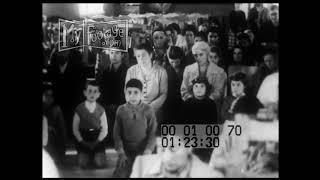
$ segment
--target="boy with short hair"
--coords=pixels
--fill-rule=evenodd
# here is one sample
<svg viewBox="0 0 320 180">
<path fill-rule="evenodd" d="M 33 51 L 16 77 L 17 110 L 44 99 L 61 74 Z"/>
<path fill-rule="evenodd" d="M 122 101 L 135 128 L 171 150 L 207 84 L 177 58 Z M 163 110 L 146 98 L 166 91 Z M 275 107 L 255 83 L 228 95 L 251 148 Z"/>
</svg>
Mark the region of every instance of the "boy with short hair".
<svg viewBox="0 0 320 180">
<path fill-rule="evenodd" d="M 127 103 L 120 106 L 119 107 L 116 114 L 116 118 L 113 132 L 114 136 L 115 148 L 119 155 L 119 158 L 117 162 L 117 166 L 113 174 L 115 178 L 116 177 L 129 177 L 131 172 L 132 166 L 136 156 L 143 154 L 151 154 L 155 147 L 156 142 L 155 135 L 157 128 L 157 123 L 155 113 L 151 106 L 142 102 L 142 83 L 137 79 L 130 79 L 127 83 L 125 88 L 125 92 Z"/>
<path fill-rule="evenodd" d="M 86 85 L 85 89 L 83 93 L 86 98 L 85 102 L 80 103 L 75 110 L 73 121 L 73 133 L 77 141 L 76 148 L 78 152 L 78 162 L 81 168 L 87 168 L 89 162 L 93 157 L 94 163 L 97 167 L 102 168 L 105 164 L 105 147 L 103 141 L 103 139 L 107 136 L 108 132 L 107 117 L 104 108 L 100 104 L 96 102 L 100 95 L 99 87 L 96 81 L 89 81 Z"/>
</svg>

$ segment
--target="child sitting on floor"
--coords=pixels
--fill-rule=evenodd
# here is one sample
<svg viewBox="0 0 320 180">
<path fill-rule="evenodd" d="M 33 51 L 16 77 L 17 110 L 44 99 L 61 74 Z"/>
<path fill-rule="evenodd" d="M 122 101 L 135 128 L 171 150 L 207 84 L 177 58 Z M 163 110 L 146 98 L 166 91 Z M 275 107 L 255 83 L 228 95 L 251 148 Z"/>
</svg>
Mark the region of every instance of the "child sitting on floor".
<svg viewBox="0 0 320 180">
<path fill-rule="evenodd" d="M 86 98 L 85 102 L 79 104 L 75 110 L 73 121 L 73 133 L 77 141 L 76 148 L 78 152 L 78 162 L 81 168 L 87 168 L 90 160 L 94 159 L 94 164 L 100 168 L 104 166 L 106 158 L 105 155 L 105 147 L 103 141 L 103 139 L 107 136 L 108 132 L 107 117 L 104 108 L 100 104 L 96 102 L 97 99 L 100 95 L 99 87 L 96 81 L 90 81 L 86 83 L 86 87 L 84 91 L 84 95 Z"/>
<path fill-rule="evenodd" d="M 141 100 L 142 96 L 142 83 L 137 79 L 130 79 L 126 84 L 125 90 L 125 94 L 127 103 L 120 106 L 117 111 L 116 116 L 113 134 L 115 144 L 115 148 L 118 153 L 119 157 L 117 163 L 116 168 L 113 174 L 114 177 L 118 177 L 127 178 L 130 176 L 133 163 L 136 157 L 136 156 L 144 154 L 151 154 L 155 148 L 156 142 L 155 135 L 157 128 L 157 123 L 155 113 L 151 106 L 142 102 Z"/>
</svg>

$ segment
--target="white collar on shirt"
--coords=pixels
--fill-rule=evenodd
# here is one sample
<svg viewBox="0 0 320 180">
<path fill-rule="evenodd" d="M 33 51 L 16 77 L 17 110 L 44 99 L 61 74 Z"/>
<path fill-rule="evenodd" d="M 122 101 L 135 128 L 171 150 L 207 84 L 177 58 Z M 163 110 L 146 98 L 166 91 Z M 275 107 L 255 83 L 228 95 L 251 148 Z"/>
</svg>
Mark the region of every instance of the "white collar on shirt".
<svg viewBox="0 0 320 180">
<path fill-rule="evenodd" d="M 92 102 L 92 103 L 88 101 L 85 101 L 85 107 L 90 111 L 88 112 L 93 113 L 96 107 L 96 102 Z"/>
</svg>

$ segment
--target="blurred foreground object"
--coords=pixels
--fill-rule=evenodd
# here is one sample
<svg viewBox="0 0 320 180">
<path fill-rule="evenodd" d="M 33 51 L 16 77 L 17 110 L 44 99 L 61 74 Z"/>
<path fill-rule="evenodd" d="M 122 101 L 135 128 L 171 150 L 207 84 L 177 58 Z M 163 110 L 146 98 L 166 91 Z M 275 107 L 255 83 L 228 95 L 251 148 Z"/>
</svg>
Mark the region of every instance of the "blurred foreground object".
<svg viewBox="0 0 320 180">
<path fill-rule="evenodd" d="M 47 152 L 43 148 L 42 153 L 42 177 L 45 178 L 59 178 L 59 175 L 56 165 L 55 165 L 53 160 Z"/>
<path fill-rule="evenodd" d="M 220 172 L 215 170 L 211 168 L 205 163 L 192 153 L 192 148 L 185 148 L 183 142 L 181 147 L 178 140 L 181 135 L 176 135 L 171 137 L 175 139 L 172 147 L 164 148 L 157 154 L 137 156 L 134 163 L 132 171 L 131 178 L 144 178 L 148 177 L 153 178 L 219 178 L 224 176 Z"/>
<path fill-rule="evenodd" d="M 235 114 L 235 121 L 226 121 L 223 128 L 223 131 L 220 137 L 220 146 L 213 151 L 209 165 L 215 169 L 219 170 L 224 173 L 225 177 L 278 177 L 278 161 L 279 148 L 278 150 L 279 142 L 279 121 L 277 120 L 270 122 L 260 122 L 254 119 L 251 119 L 248 115 L 240 114 Z M 241 126 L 241 134 L 238 136 L 234 134 L 230 134 L 230 126 Z"/>
</svg>

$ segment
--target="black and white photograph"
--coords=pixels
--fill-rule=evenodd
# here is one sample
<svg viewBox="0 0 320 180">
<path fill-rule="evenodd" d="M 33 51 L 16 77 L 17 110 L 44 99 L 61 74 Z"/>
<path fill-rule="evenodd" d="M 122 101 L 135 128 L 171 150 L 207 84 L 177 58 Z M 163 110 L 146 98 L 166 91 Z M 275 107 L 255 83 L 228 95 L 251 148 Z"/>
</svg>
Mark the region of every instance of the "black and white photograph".
<svg viewBox="0 0 320 180">
<path fill-rule="evenodd" d="M 279 3 L 42 3 L 41 59 L 42 131 L 42 178 L 279 178 L 279 35 Z"/>
</svg>

